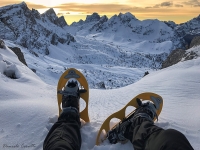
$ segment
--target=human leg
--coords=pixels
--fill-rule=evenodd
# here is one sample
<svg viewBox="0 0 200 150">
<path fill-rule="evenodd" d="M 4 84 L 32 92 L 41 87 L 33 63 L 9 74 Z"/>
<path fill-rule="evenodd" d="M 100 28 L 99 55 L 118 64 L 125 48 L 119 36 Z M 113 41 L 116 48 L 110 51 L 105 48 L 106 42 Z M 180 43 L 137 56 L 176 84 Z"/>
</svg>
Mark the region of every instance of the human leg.
<svg viewBox="0 0 200 150">
<path fill-rule="evenodd" d="M 149 136 L 146 143 L 145 150 L 194 150 L 189 142 L 185 136 L 180 132 L 176 130 L 172 129 L 168 129 L 166 130 L 162 130 L 154 133 Z"/>
<path fill-rule="evenodd" d="M 57 122 L 53 125 L 45 139 L 43 146 L 43 150 L 80 150 L 81 144 L 81 139 L 80 128 L 81 126 L 79 112 L 79 101 L 80 97 L 79 92 L 78 83 L 73 81 L 69 81 L 67 85 L 65 87 L 63 91 L 60 91 L 60 94 L 62 94 L 62 112 L 59 117 Z"/>
<path fill-rule="evenodd" d="M 132 117 L 118 125 L 115 129 L 111 130 L 108 135 L 108 138 L 111 143 L 122 142 L 126 141 L 127 139 L 131 141 L 135 150 L 167 150 L 171 149 L 176 150 L 193 150 L 193 149 L 189 142 L 183 134 L 175 130 L 171 129 L 165 130 L 155 125 L 153 121 L 156 116 L 156 106 L 155 106 L 151 103 L 141 104 L 141 102 L 138 102 L 138 103 L 140 107 L 137 109 Z"/>
<path fill-rule="evenodd" d="M 70 108 L 67 110 L 63 111 L 63 112 L 58 119 L 58 121 L 53 125 L 45 139 L 43 147 L 44 150 L 80 150 L 81 144 L 80 124 L 80 119 L 77 111 Z"/>
</svg>

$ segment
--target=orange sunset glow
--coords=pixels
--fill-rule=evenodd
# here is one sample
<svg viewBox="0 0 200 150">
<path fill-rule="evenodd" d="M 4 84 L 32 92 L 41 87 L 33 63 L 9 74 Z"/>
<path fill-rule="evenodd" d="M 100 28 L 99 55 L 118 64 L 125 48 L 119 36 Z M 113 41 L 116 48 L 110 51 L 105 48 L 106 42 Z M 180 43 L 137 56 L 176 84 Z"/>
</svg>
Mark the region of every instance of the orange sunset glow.
<svg viewBox="0 0 200 150">
<path fill-rule="evenodd" d="M 109 18 L 115 14 L 130 12 L 137 18 L 141 20 L 148 19 L 158 19 L 164 21 L 168 21 L 170 20 L 179 23 L 185 22 L 193 18 L 198 16 L 200 13 L 199 9 L 200 7 L 200 2 L 197 0 L 178 0 L 174 1 L 160 0 L 161 1 L 155 0 L 142 0 L 144 1 L 138 0 L 124 0 L 123 2 L 120 0 L 95 0 L 91 1 L 83 0 L 50 0 L 52 1 L 46 0 L 26 0 L 24 1 L 30 9 L 35 8 L 41 13 L 45 12 L 48 8 L 54 8 L 54 9 L 58 16 L 64 16 L 67 23 L 70 24 L 75 21 L 77 22 L 81 19 L 85 20 L 86 16 L 96 12 L 100 15 L 107 15 Z M 0 0 L 0 6 L 3 6 L 13 4 L 21 3 L 23 1 L 15 0 L 9 0 L 11 1 L 4 0 Z"/>
</svg>

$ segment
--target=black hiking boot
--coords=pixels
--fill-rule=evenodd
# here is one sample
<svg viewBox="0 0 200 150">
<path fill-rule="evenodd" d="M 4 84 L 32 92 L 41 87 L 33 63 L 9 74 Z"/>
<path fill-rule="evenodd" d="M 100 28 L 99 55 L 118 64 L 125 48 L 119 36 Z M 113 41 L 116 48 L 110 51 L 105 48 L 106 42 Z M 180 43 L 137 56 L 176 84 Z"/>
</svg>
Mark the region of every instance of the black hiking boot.
<svg viewBox="0 0 200 150">
<path fill-rule="evenodd" d="M 129 133 L 129 129 L 131 125 L 134 121 L 135 120 L 140 117 L 152 122 L 155 118 L 158 119 L 156 112 L 159 108 L 160 106 L 157 102 L 157 105 L 154 105 L 155 104 L 149 101 L 145 103 L 141 103 L 143 102 L 139 99 L 137 99 L 137 102 L 139 106 L 132 115 L 125 119 L 120 123 L 115 128 L 108 132 L 107 137 L 110 143 L 114 144 L 118 142 L 125 143 L 128 141 Z M 155 97 L 151 97 L 152 101 L 154 101 L 156 103 Z"/>
<path fill-rule="evenodd" d="M 79 113 L 79 102 L 80 98 L 79 89 L 77 81 L 75 81 L 71 80 L 73 81 L 69 81 L 65 87 L 62 93 L 62 107 L 63 109 L 69 107 L 73 107 L 77 109 Z"/>
<path fill-rule="evenodd" d="M 71 120 L 75 119 L 79 121 L 80 123 L 79 108 L 79 104 L 80 96 L 79 89 L 77 81 L 75 81 L 71 80 L 73 81 L 68 81 L 67 85 L 64 88 L 64 90 L 58 92 L 61 94 L 62 94 L 62 113 L 60 115 L 59 120 Z"/>
</svg>

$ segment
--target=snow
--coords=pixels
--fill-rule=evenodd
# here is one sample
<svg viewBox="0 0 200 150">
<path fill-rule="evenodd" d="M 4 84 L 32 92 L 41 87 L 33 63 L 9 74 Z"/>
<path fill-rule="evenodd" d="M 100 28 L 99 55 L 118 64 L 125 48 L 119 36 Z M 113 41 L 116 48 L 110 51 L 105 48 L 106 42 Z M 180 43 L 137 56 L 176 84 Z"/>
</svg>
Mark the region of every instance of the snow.
<svg viewBox="0 0 200 150">
<path fill-rule="evenodd" d="M 161 70 L 151 72 L 150 74 L 130 85 L 119 88 L 107 90 L 95 89 L 90 88 L 90 92 L 89 113 L 91 122 L 81 128 L 82 142 L 81 150 L 119 150 L 124 149 L 129 150 L 133 150 L 132 144 L 129 142 L 123 145 L 119 143 L 112 145 L 106 141 L 99 146 L 95 146 L 96 137 L 99 129 L 104 120 L 111 114 L 122 108 L 133 97 L 142 92 L 153 92 L 162 96 L 164 100 L 164 105 L 158 122 L 156 122 L 157 125 L 166 129 L 171 128 L 181 131 L 188 139 L 195 150 L 200 149 L 200 122 L 199 118 L 200 94 L 200 56 L 195 59 L 180 62 L 177 64 Z M 50 83 L 55 82 L 55 78 L 58 80 L 62 72 L 60 72 L 62 61 L 56 60 L 60 57 L 61 59 L 63 55 L 59 56 L 55 53 L 53 58 L 49 56 L 46 56 L 41 59 L 32 55 L 23 49 L 23 51 L 30 62 L 36 62 L 40 70 L 38 71 L 41 75 L 40 77 L 20 62 L 18 61 L 17 57 L 9 48 L 5 47 L 4 49 L 0 49 L 0 103 L 1 107 L 0 112 L 0 149 L 14 149 L 7 146 L 12 146 L 20 150 L 27 146 L 32 150 L 42 150 L 43 141 L 52 125 L 56 122 L 58 113 L 56 92 L 56 84 L 50 84 L 41 80 L 42 75 L 43 76 L 48 79 Z M 140 74 L 140 69 L 116 66 L 113 65 L 112 69 L 113 75 L 127 74 L 127 76 L 132 76 Z M 65 66 L 68 67 L 74 67 L 85 73 L 84 71 L 93 68 L 100 68 L 97 70 L 103 70 L 110 69 L 94 63 L 95 64 L 86 64 L 70 63 Z M 53 72 L 44 70 L 42 70 L 47 67 L 52 67 L 59 72 L 59 73 L 52 76 Z M 9 76 L 11 71 L 16 74 L 16 79 L 11 79 L 5 75 Z M 95 76 L 88 74 L 90 76 L 90 80 L 99 80 Z M 191 49 L 198 51 L 200 47 L 198 46 Z M 61 45 L 57 47 L 56 51 L 60 50 Z M 121 79 L 113 77 L 116 81 Z M 6 41 L 8 45 L 13 43 Z M 34 63 L 32 64 L 30 68 L 34 67 Z M 98 78 L 102 78 L 101 73 Z M 114 79 L 111 75 L 109 79 Z M 52 47 L 54 50 L 56 47 Z"/>
<path fill-rule="evenodd" d="M 144 51 L 139 47 L 145 46 L 149 46 L 147 41 L 138 46 L 122 45 L 122 43 L 109 43 L 108 41 L 104 41 L 92 39 L 88 37 L 76 36 L 77 44 L 66 45 L 60 44 L 58 46 L 50 45 L 49 50 L 50 54 L 45 56 L 38 54 L 38 58 L 27 49 L 19 45 L 12 44 L 13 42 L 5 40 L 6 44 L 11 47 L 19 47 L 22 51 L 29 68 L 36 70 L 36 74 L 44 81 L 49 84 L 56 86 L 57 84 L 57 80 L 66 69 L 72 67 L 76 68 L 84 72 L 91 87 L 92 88 L 99 88 L 98 83 L 104 82 L 106 89 L 116 88 L 128 85 L 137 81 L 144 76 L 144 72 L 148 71 L 150 72 L 155 71 L 151 68 L 151 65 L 159 66 L 160 65 L 159 61 L 154 61 L 159 55 L 163 60 L 166 56 L 163 50 L 152 51 L 152 54 Z M 112 80 L 109 79 L 112 77 Z"/>
</svg>

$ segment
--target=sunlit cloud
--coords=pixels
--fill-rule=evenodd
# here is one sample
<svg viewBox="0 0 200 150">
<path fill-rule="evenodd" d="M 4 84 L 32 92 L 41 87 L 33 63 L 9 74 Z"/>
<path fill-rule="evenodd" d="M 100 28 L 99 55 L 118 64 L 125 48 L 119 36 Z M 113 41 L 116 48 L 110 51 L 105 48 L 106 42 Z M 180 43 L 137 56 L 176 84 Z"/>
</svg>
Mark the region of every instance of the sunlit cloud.
<svg viewBox="0 0 200 150">
<path fill-rule="evenodd" d="M 77 12 L 77 14 L 91 14 L 94 12 L 96 12 L 100 14 L 119 14 L 120 12 L 124 13 L 126 12 L 130 12 L 135 15 L 138 14 L 141 16 L 143 15 L 154 14 L 155 18 L 157 15 L 161 15 L 165 16 L 167 15 L 170 17 L 169 15 L 175 15 L 180 14 L 182 15 L 193 14 L 191 13 L 198 14 L 199 12 L 200 11 L 196 9 L 184 8 L 184 11 L 182 11 L 182 7 L 184 7 L 183 5 L 179 4 L 175 4 L 172 2 L 171 2 L 167 1 L 169 2 L 164 2 L 157 4 L 153 5 L 155 6 L 139 7 L 123 4 L 87 4 L 69 3 L 60 5 L 55 7 L 55 8 L 59 9 L 60 12 L 68 12 L 71 14 L 73 14 L 73 12 Z"/>
<path fill-rule="evenodd" d="M 17 4 L 23 1 L 19 0 L 8 0 L 10 1 L 6 0 L 1 0 L 0 2 L 0 6 L 4 6 L 12 4 Z"/>
<path fill-rule="evenodd" d="M 172 7 L 173 6 L 173 2 L 166 1 L 168 2 L 163 2 L 159 4 L 157 4 L 151 7 L 150 6 L 148 7 L 144 7 L 147 8 L 154 8 L 167 7 Z"/>
<path fill-rule="evenodd" d="M 59 6 L 54 7 L 60 9 L 60 11 L 78 12 L 84 14 L 85 12 L 85 14 L 89 13 L 90 14 L 94 12 L 97 12 L 101 14 L 104 13 L 112 13 L 129 12 L 134 12 L 139 13 L 152 11 L 150 12 L 160 12 L 161 10 L 157 10 L 152 8 L 158 8 L 162 7 L 162 13 L 163 12 L 169 12 L 168 7 L 171 7 L 173 6 L 173 3 L 171 2 L 164 2 L 162 3 L 154 5 L 156 6 L 150 7 L 139 7 L 122 4 L 85 4 L 71 3 L 63 4 Z M 174 9 L 171 8 L 170 11 L 174 11 L 179 10 L 174 8 Z M 183 5 L 177 5 L 174 7 L 180 7 Z M 150 8 L 151 8 L 151 10 L 147 10 Z"/>
<path fill-rule="evenodd" d="M 180 22 L 187 21 L 199 15 L 200 0 L 159 0 L 161 1 L 155 0 L 126 0 L 97 0 L 92 1 L 78 0 L 58 0 L 54 1 L 42 0 L 25 0 L 25 1 L 30 10 L 33 8 L 37 10 L 41 13 L 43 13 L 51 7 L 52 7 L 58 16 L 64 16 L 68 19 L 71 15 L 72 20 L 85 19 L 86 15 L 89 15 L 95 12 L 102 16 L 103 15 L 112 16 L 116 14 L 129 12 L 136 16 L 136 18 L 141 19 L 156 19 L 167 20 L 167 19 L 171 20 L 175 19 L 174 22 Z M 21 0 L 0 0 L 0 6 L 3 6 L 13 4 L 18 4 L 22 2 Z"/>
<path fill-rule="evenodd" d="M 57 17 L 58 16 L 70 15 L 70 12 L 65 12 L 67 13 L 57 13 Z"/>
<path fill-rule="evenodd" d="M 23 2 L 20 0 L 8 0 L 10 1 L 6 0 L 0 0 L 0 6 L 4 6 L 14 4 L 18 4 Z M 32 3 L 30 2 L 26 2 L 27 5 L 31 10 L 32 8 L 37 9 L 42 9 L 47 8 L 49 7 L 39 4 Z"/>
<path fill-rule="evenodd" d="M 197 0 L 191 0 L 183 2 L 183 4 L 195 7 L 200 7 L 200 2 Z"/>
<path fill-rule="evenodd" d="M 63 4 L 55 7 L 55 8 L 59 8 L 61 12 L 62 11 L 76 12 L 83 13 L 94 13 L 92 12 L 107 13 L 120 12 L 120 10 L 129 10 L 132 8 L 127 5 L 123 4 L 87 4 L 71 3 L 65 3 L 67 4 Z"/>
<path fill-rule="evenodd" d="M 48 7 L 43 5 L 31 3 L 30 2 L 26 2 L 27 5 L 31 10 L 32 8 L 37 9 L 41 9 L 50 8 Z"/>
<path fill-rule="evenodd" d="M 173 6 L 178 7 L 184 7 L 184 6 L 180 4 L 176 4 Z"/>
<path fill-rule="evenodd" d="M 173 6 L 173 2 L 164 2 L 159 5 L 162 7 L 169 7 Z"/>
<path fill-rule="evenodd" d="M 152 7 L 154 8 L 160 8 L 160 4 L 157 4 Z"/>
</svg>

